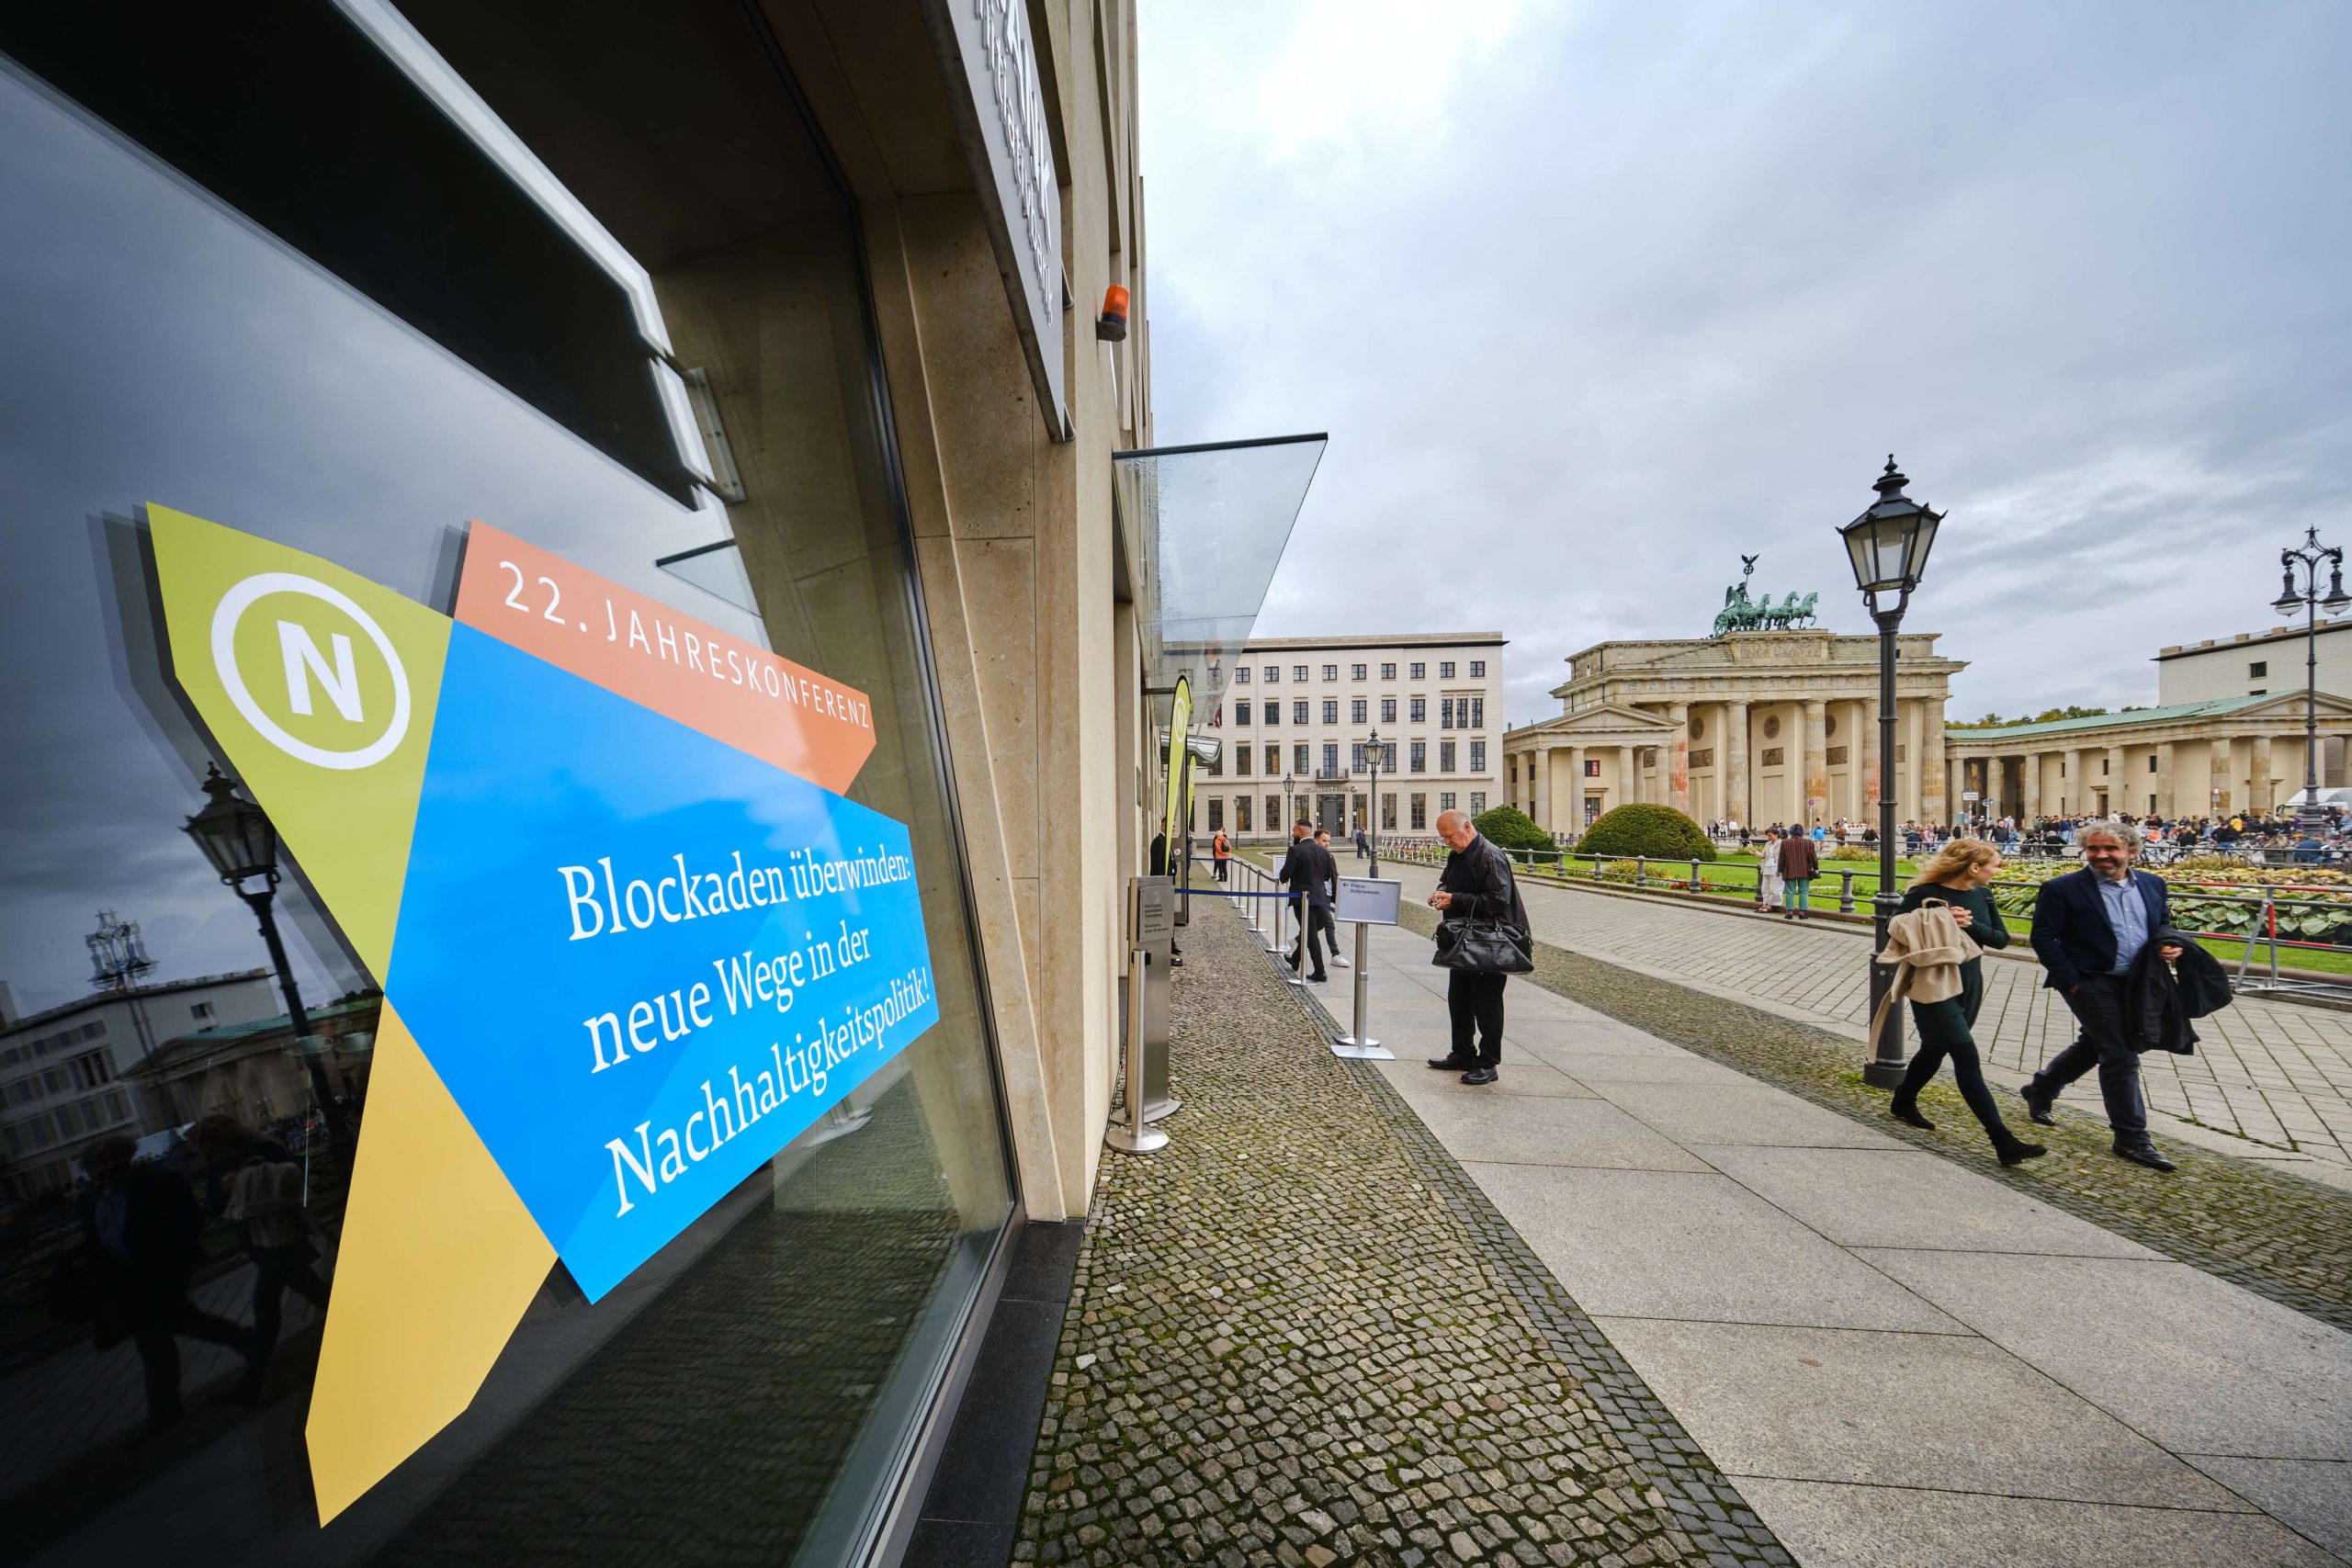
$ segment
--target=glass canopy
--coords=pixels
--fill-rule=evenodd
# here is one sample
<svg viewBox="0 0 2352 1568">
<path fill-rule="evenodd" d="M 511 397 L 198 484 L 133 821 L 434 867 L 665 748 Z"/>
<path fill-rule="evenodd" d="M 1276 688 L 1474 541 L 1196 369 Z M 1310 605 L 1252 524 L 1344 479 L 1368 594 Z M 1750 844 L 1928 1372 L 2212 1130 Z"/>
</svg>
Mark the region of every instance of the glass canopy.
<svg viewBox="0 0 2352 1568">
<path fill-rule="evenodd" d="M 1195 717 L 1216 712 L 1241 645 L 1249 636 L 1329 440 L 1324 433 L 1275 438 L 1128 451 L 1113 454 L 1120 514 L 1138 544 L 1143 580 L 1134 587 L 1147 687 L 1159 694 L 1172 687 L 1179 673 L 1188 676 Z M 1154 696 L 1159 718 L 1167 719 L 1166 698 Z"/>
</svg>

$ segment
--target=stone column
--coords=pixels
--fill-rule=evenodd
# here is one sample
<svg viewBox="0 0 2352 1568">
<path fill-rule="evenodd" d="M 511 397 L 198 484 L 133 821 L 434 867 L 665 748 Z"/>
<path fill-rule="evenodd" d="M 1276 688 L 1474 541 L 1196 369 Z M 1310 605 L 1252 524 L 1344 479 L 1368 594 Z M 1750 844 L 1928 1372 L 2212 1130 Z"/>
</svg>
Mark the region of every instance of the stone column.
<svg viewBox="0 0 2352 1568">
<path fill-rule="evenodd" d="M 1803 705 L 1802 803 L 1797 821 L 1809 826 L 1822 819 L 1826 806 L 1827 787 L 1826 725 L 1826 704 L 1820 700 L 1805 700 Z"/>
<path fill-rule="evenodd" d="M 2155 748 L 2157 769 L 2154 776 L 2157 813 L 2168 818 L 2176 815 L 2174 770 L 2175 761 L 2175 748 L 2173 742 L 2162 742 Z"/>
<path fill-rule="evenodd" d="M 2129 779 L 2126 770 L 2126 748 L 2120 745 L 2111 745 L 2105 750 L 2106 768 L 2102 779 L 2098 781 L 2107 789 L 2108 813 L 2111 815 L 2130 810 L 2128 793 Z"/>
<path fill-rule="evenodd" d="M 1959 778 L 1961 764 L 1956 761 L 1947 756 L 1943 767 L 1943 777 L 1946 797 L 1955 817 L 1962 813 L 1963 805 L 1959 798 L 1965 790 Z"/>
<path fill-rule="evenodd" d="M 1555 821 L 1547 825 L 1553 832 L 1580 833 L 1583 824 L 1582 753 L 1578 747 L 1565 747 L 1555 753 L 1557 764 L 1550 781 Z"/>
<path fill-rule="evenodd" d="M 1667 716 L 1675 727 L 1668 745 L 1663 754 L 1667 804 L 1687 816 L 1691 815 L 1690 764 L 1689 704 L 1677 702 L 1667 705 Z"/>
<path fill-rule="evenodd" d="M 1751 825 L 1748 747 L 1749 730 L 1749 706 L 1745 701 L 1724 703 L 1720 721 L 1723 730 L 1719 745 L 1721 775 L 1724 781 L 1724 796 L 1726 816 L 1740 822 L 1744 829 Z"/>
<path fill-rule="evenodd" d="M 1873 827 L 1878 825 L 1882 772 L 1886 761 L 1881 757 L 1881 733 L 1878 706 L 1875 702 L 1865 701 L 1857 705 L 1860 714 L 1860 734 L 1858 739 L 1860 764 L 1858 771 L 1862 796 L 1860 815 L 1863 820 Z"/>
<path fill-rule="evenodd" d="M 1527 756 L 1533 772 L 1531 782 L 1532 808 L 1530 814 L 1536 823 L 1547 830 L 1557 830 L 1551 816 L 1549 784 L 1550 750 L 1548 747 L 1540 747 Z"/>
<path fill-rule="evenodd" d="M 2273 807 L 2277 804 L 2276 791 L 2270 781 L 2272 773 L 2272 738 L 2264 733 L 2252 739 L 2252 755 L 2247 791 L 2249 807 L 2259 809 Z"/>
<path fill-rule="evenodd" d="M 2083 815 L 2088 813 L 2090 797 L 2086 790 L 2083 768 L 2084 753 L 2078 749 L 2070 749 L 2064 753 L 2065 776 L 2063 782 L 2061 814 Z"/>
<path fill-rule="evenodd" d="M 1924 698 L 1920 703 L 1920 728 L 1922 750 L 1918 773 L 1921 793 L 1921 815 L 1923 820 L 1950 825 L 1952 803 L 1947 789 L 1946 746 L 1942 700 Z"/>
<path fill-rule="evenodd" d="M 1613 807 L 1637 801 L 1638 749 L 1631 744 L 1619 747 L 1619 777 L 1616 798 L 1609 804 Z"/>
<path fill-rule="evenodd" d="M 2029 752 L 2022 759 L 2023 773 L 2021 807 L 2022 814 L 2029 819 L 2042 815 L 2041 779 L 2045 759 L 2040 754 Z"/>
<path fill-rule="evenodd" d="M 2211 742 L 2208 799 L 2203 809 L 2237 810 L 2243 806 L 2244 797 L 2238 789 L 2234 775 L 2233 745 L 2230 739 L 2218 739 Z M 2221 800 L 2215 801 L 2214 791 L 2220 792 Z"/>
</svg>

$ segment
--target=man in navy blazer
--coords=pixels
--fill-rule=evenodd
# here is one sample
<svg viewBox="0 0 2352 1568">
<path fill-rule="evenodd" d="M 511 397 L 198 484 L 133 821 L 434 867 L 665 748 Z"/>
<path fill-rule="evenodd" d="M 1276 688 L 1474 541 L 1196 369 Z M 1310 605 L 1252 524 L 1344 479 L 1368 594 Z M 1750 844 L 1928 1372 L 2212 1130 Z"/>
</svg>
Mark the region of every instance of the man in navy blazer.
<svg viewBox="0 0 2352 1568">
<path fill-rule="evenodd" d="M 2020 1091 L 2036 1123 L 2055 1124 L 2052 1105 L 2064 1088 L 2096 1066 L 2118 1156 L 2159 1171 L 2175 1170 L 2150 1139 L 2139 1077 L 2138 1058 L 2124 1034 L 2123 979 L 2133 960 L 2153 935 L 2169 929 L 2166 886 L 2161 877 L 2131 867 L 2143 841 L 2139 830 L 2127 823 L 2102 820 L 2086 824 L 2076 836 L 2086 867 L 2044 883 L 2036 898 L 2030 940 L 2046 972 L 2044 985 L 2060 990 L 2081 1027 L 2078 1038 L 2047 1063 Z M 2165 941 L 2158 952 L 2168 963 L 2182 955 L 2178 944 Z"/>
</svg>

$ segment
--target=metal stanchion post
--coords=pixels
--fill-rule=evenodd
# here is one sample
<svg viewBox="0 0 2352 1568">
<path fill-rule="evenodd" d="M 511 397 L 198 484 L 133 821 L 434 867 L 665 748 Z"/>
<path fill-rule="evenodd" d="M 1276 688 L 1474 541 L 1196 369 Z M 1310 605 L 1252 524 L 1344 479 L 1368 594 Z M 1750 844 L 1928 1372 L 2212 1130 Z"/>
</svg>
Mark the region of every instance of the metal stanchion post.
<svg viewBox="0 0 2352 1568">
<path fill-rule="evenodd" d="M 1367 927 L 1363 921 L 1356 921 L 1355 928 L 1352 1025 L 1349 1033 L 1341 1036 L 1332 1048 L 1334 1055 L 1347 1058 L 1374 1060 L 1395 1060 L 1394 1054 L 1367 1033 L 1368 964 Z"/>
<path fill-rule="evenodd" d="M 1138 1155 L 1151 1153 L 1168 1145 L 1169 1134 L 1147 1123 L 1144 1084 L 1145 1067 L 1144 988 L 1146 969 L 1149 961 L 1148 953 L 1139 945 L 1131 948 L 1129 974 L 1129 1000 L 1125 1073 L 1126 1124 L 1113 1123 L 1103 1134 L 1107 1146 L 1121 1152 Z"/>
<path fill-rule="evenodd" d="M 1310 909 L 1302 897 L 1299 908 L 1291 912 L 1289 923 L 1293 926 L 1298 955 L 1295 964 L 1286 959 L 1287 949 L 1278 950 L 1275 955 L 1286 984 L 1303 988 L 1307 985 L 1303 973 L 1308 965 L 1307 943 L 1313 940 Z M 1291 901 L 1285 898 L 1277 901 L 1279 931 L 1282 922 L 1281 911 Z"/>
</svg>

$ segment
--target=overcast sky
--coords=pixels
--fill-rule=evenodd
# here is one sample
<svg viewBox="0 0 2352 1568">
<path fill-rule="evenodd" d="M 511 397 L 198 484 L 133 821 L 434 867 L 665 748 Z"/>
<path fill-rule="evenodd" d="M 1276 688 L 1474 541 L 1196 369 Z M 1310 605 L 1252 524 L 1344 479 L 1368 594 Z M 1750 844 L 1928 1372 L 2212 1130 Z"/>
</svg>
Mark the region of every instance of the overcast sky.
<svg viewBox="0 0 2352 1568">
<path fill-rule="evenodd" d="M 1516 723 L 1553 715 L 1564 655 L 1604 638 L 1704 635 L 1744 553 L 1759 553 L 1758 588 L 1819 592 L 1826 626 L 1869 629 L 1833 530 L 1860 510 L 1889 451 L 1949 522 L 1907 623 L 1972 666 L 1956 682 L 1952 716 L 2154 701 L 2156 648 L 2275 625 L 2278 549 L 2316 524 L 2325 543 L 2352 542 L 2352 4 L 2128 3 L 1773 4 L 1143 0 L 1144 132 L 1158 441 L 1168 444 L 1329 429 L 1333 440 L 1257 626 L 1260 636 L 1495 627 L 1510 637 L 1508 716 Z"/>
</svg>

